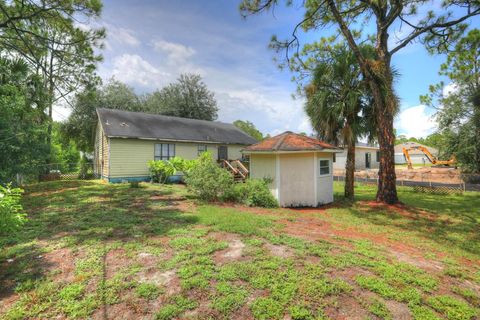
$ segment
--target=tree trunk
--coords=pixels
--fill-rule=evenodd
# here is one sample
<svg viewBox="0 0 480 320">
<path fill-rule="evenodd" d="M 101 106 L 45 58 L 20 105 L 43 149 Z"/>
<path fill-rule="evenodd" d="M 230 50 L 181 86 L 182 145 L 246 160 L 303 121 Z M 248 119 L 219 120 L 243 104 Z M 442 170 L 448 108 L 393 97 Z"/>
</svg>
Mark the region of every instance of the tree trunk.
<svg viewBox="0 0 480 320">
<path fill-rule="evenodd" d="M 376 198 L 377 201 L 392 204 L 397 203 L 398 199 L 396 187 L 396 176 L 394 158 L 394 143 L 393 120 L 393 114 L 389 113 L 380 118 L 379 116 L 378 123 L 380 153 L 379 176 L 378 188 Z"/>
<path fill-rule="evenodd" d="M 475 163 L 474 168 L 473 168 L 475 173 L 480 173 L 480 105 L 475 105 L 474 103 L 474 113 L 473 118 L 475 129 L 475 157 L 474 155 Z"/>
<path fill-rule="evenodd" d="M 376 52 L 378 56 L 376 60 L 368 60 L 364 58 L 357 45 L 354 37 L 338 9 L 335 0 L 327 0 L 327 3 L 347 42 L 358 60 L 359 65 L 366 82 L 370 88 L 374 102 L 377 121 L 377 125 L 378 139 L 380 147 L 380 161 L 378 187 L 376 198 L 377 201 L 393 204 L 398 202 L 396 187 L 396 178 L 394 160 L 394 139 L 393 122 L 394 114 L 397 109 L 397 103 L 393 88 L 393 79 L 390 61 L 390 54 L 388 50 L 388 34 L 384 28 L 384 23 L 377 23 L 377 39 Z"/>
<path fill-rule="evenodd" d="M 354 181 L 355 159 L 355 144 L 353 143 L 349 143 L 347 149 L 346 169 L 345 178 L 344 194 L 345 198 L 350 200 L 353 201 L 354 199 Z"/>
</svg>

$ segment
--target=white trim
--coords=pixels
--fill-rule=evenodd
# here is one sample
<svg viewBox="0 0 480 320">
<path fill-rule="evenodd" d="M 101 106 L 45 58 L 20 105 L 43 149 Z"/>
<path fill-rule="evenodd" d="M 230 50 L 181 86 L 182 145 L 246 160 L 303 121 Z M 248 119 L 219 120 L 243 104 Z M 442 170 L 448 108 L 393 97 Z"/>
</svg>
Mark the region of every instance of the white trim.
<svg viewBox="0 0 480 320">
<path fill-rule="evenodd" d="M 318 177 L 327 177 L 332 175 L 332 159 L 326 158 L 319 158 L 317 159 L 318 169 Z M 321 160 L 325 160 L 329 161 L 329 173 L 327 174 L 321 174 L 320 171 L 320 161 L 323 161 Z"/>
<path fill-rule="evenodd" d="M 316 168 L 317 160 L 317 153 L 314 153 L 314 158 L 313 156 L 314 161 L 313 162 L 314 166 L 313 171 L 314 169 L 314 191 L 315 207 L 319 206 L 318 205 L 318 177 Z"/>
<path fill-rule="evenodd" d="M 280 164 L 280 155 L 278 154 L 276 154 L 276 167 L 275 165 L 276 173 L 275 181 L 276 183 L 276 189 L 277 199 L 281 207 L 280 190 L 280 177 L 281 173 Z"/>
</svg>

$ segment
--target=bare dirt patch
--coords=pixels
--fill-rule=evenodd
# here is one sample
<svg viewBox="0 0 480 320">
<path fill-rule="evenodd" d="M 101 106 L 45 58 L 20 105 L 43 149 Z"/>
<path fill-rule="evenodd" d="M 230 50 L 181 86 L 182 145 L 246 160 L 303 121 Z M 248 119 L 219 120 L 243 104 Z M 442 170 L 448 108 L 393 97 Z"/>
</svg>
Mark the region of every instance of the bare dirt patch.
<svg viewBox="0 0 480 320">
<path fill-rule="evenodd" d="M 169 286 L 174 280 L 176 276 L 176 270 L 160 271 L 155 268 L 149 268 L 140 272 L 136 276 L 138 281 L 144 283 L 151 283 L 160 286 Z"/>
<path fill-rule="evenodd" d="M 229 261 L 239 260 L 242 256 L 243 250 L 245 248 L 245 244 L 239 239 L 234 239 L 229 242 L 229 247 L 226 249 L 219 251 L 215 254 L 216 261 L 222 263 Z"/>
<path fill-rule="evenodd" d="M 393 256 L 398 260 L 405 263 L 410 264 L 428 271 L 440 272 L 445 268 L 442 262 L 437 261 L 425 259 L 424 257 L 416 255 L 417 256 L 413 256 L 403 252 L 394 250 L 389 250 Z"/>
<path fill-rule="evenodd" d="M 412 317 L 409 309 L 407 305 L 403 303 L 398 302 L 391 300 L 389 300 L 385 302 L 386 307 L 388 308 L 392 315 L 393 320 L 394 319 L 403 320 L 408 320 L 412 319 Z"/>
<path fill-rule="evenodd" d="M 267 242 L 264 246 L 272 255 L 283 258 L 289 258 L 293 256 L 294 256 L 294 252 L 289 248 L 287 246 L 281 245 L 276 245 L 268 243 Z"/>
<path fill-rule="evenodd" d="M 130 265 L 132 261 L 131 258 L 127 257 L 126 253 L 124 249 L 113 249 L 108 252 L 105 256 L 104 260 L 105 270 L 105 275 L 107 279 L 112 277 L 116 273 L 121 270 Z"/>
<path fill-rule="evenodd" d="M 417 220 L 418 219 L 427 219 L 431 221 L 438 221 L 438 216 L 429 212 L 415 208 L 410 207 L 404 204 L 400 203 L 392 205 L 385 204 L 373 201 L 358 201 L 357 204 L 361 211 L 372 211 L 383 210 L 397 213 L 405 217 Z"/>
<path fill-rule="evenodd" d="M 62 248 L 45 254 L 42 257 L 42 262 L 48 270 L 53 271 L 57 271 L 55 277 L 55 281 L 70 282 L 74 280 L 74 273 L 75 263 L 74 265 L 75 258 L 70 249 L 66 248 Z"/>
<path fill-rule="evenodd" d="M 325 310 L 326 315 L 331 319 L 354 320 L 361 320 L 371 318 L 369 313 L 356 299 L 351 296 L 339 296 L 335 304 L 328 306 Z"/>
</svg>

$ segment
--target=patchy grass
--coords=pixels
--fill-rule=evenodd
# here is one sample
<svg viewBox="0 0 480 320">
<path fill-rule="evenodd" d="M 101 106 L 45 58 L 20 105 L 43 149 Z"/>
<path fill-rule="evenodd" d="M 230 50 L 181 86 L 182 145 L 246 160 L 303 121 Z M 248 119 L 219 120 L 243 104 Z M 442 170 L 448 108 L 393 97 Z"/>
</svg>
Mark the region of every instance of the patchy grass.
<svg viewBox="0 0 480 320">
<path fill-rule="evenodd" d="M 407 316 L 413 319 L 474 319 L 479 316 L 480 286 L 479 218 L 480 196 L 468 193 L 463 196 L 420 195 L 400 188 L 400 196 L 405 206 L 393 207 L 370 204 L 375 192 L 373 187 L 359 185 L 356 189 L 358 202 L 354 204 L 343 203 L 338 196 L 341 186 L 336 184 L 337 203 L 331 207 L 315 210 L 262 209 L 196 204 L 183 186 L 140 184 L 137 189 L 125 184 L 113 185 L 95 181 L 46 182 L 29 186 L 23 204 L 31 219 L 19 233 L 0 239 L 0 318 L 11 319 L 39 318 L 154 318 L 158 319 L 197 318 L 228 319 L 233 318 L 278 319 L 337 319 L 345 316 L 378 319 L 395 319 Z"/>
</svg>

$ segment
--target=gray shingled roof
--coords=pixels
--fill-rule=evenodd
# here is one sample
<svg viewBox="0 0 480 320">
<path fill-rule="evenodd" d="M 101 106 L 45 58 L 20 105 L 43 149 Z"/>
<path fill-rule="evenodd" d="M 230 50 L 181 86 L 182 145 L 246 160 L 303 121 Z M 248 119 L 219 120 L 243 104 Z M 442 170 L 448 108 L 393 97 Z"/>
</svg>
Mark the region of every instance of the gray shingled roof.
<svg viewBox="0 0 480 320">
<path fill-rule="evenodd" d="M 215 142 L 229 144 L 237 144 L 248 145 L 256 143 L 256 140 L 239 129 L 232 124 L 213 121 L 200 120 L 150 114 L 138 112 L 133 112 L 101 108 L 97 108 L 97 112 L 106 136 L 110 137 L 137 138 L 156 139 L 160 140 L 189 141 Z"/>
</svg>

